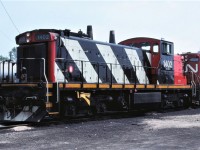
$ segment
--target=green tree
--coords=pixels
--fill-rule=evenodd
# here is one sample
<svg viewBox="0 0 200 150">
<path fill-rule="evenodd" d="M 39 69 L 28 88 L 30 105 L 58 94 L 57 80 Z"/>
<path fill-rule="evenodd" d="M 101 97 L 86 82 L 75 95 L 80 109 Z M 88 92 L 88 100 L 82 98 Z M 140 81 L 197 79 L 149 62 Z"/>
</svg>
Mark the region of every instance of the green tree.
<svg viewBox="0 0 200 150">
<path fill-rule="evenodd" d="M 17 57 L 17 50 L 15 46 L 13 49 L 12 47 L 12 49 L 9 53 L 10 59 L 14 61 L 16 61 Z"/>
<path fill-rule="evenodd" d="M 0 55 L 0 61 L 10 60 L 15 61 L 17 60 L 17 51 L 16 47 L 13 47 L 11 51 L 9 51 L 9 58 L 2 55 Z"/>
<path fill-rule="evenodd" d="M 7 57 L 3 57 L 5 56 L 0 55 L 0 61 L 4 61 L 10 59 Z"/>
</svg>

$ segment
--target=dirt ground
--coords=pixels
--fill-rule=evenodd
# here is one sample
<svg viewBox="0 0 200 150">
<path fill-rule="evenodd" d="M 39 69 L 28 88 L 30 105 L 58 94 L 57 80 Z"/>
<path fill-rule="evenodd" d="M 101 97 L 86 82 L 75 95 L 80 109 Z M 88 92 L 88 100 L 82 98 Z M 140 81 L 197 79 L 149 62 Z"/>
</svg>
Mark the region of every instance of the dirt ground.
<svg viewBox="0 0 200 150">
<path fill-rule="evenodd" d="M 144 115 L 145 116 L 119 119 L 111 119 L 96 121 L 73 123 L 63 123 L 58 125 L 54 125 L 38 127 L 34 127 L 22 126 L 4 130 L 0 130 L 0 149 L 18 150 L 21 149 L 45 149 L 84 150 L 91 150 L 95 149 L 100 150 L 144 150 L 162 150 L 160 149 L 168 150 L 176 149 L 185 150 L 183 149 L 195 150 L 200 149 L 200 109 L 188 109 L 186 110 L 163 113 L 152 112 Z"/>
</svg>

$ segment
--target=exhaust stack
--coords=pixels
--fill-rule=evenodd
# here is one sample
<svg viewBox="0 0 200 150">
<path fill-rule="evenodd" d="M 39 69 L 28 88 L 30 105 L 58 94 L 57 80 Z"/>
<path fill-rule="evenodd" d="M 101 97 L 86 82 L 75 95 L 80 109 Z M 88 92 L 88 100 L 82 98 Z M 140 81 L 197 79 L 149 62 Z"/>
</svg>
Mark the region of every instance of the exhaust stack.
<svg viewBox="0 0 200 150">
<path fill-rule="evenodd" d="M 113 44 L 117 43 L 115 41 L 115 31 L 113 30 L 110 31 L 109 43 L 115 43 Z"/>
<path fill-rule="evenodd" d="M 87 34 L 89 37 L 90 38 L 93 40 L 93 34 L 92 25 L 88 25 L 87 28 Z"/>
</svg>

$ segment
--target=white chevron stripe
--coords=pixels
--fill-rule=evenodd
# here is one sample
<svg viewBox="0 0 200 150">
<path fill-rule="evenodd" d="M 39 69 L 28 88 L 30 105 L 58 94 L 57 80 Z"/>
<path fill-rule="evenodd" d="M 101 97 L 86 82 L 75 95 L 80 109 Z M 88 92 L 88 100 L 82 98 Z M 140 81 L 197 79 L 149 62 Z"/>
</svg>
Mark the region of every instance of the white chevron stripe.
<svg viewBox="0 0 200 150">
<path fill-rule="evenodd" d="M 157 83 L 159 86 L 159 81 L 157 79 Z"/>
<path fill-rule="evenodd" d="M 152 66 L 151 57 L 151 53 L 147 52 L 146 53 L 148 60 L 149 61 L 151 66 Z"/>
<path fill-rule="evenodd" d="M 61 70 L 55 62 L 55 78 L 57 82 L 68 82 L 65 78 Z"/>
<path fill-rule="evenodd" d="M 78 70 L 79 68 L 80 72 L 82 72 L 82 68 L 80 60 L 81 61 L 85 61 L 87 62 L 83 62 L 83 77 L 85 78 L 86 82 L 91 83 L 97 83 L 98 81 L 98 75 L 97 73 L 94 69 L 91 63 L 86 55 L 84 51 L 77 40 L 66 39 L 62 38 L 63 41 L 66 48 L 68 52 L 72 58 L 73 60 L 77 60 L 79 61 L 74 61 L 78 67 Z M 99 79 L 99 82 L 102 83 L 101 79 Z"/>
<path fill-rule="evenodd" d="M 126 52 L 128 57 L 130 61 L 133 66 L 136 66 L 136 74 L 140 84 L 149 84 L 149 81 L 146 75 L 146 73 L 142 64 L 136 51 L 137 50 L 132 49 L 129 49 L 125 48 L 125 52 Z"/>
<path fill-rule="evenodd" d="M 114 77 L 118 84 L 119 83 L 124 83 L 124 76 L 125 78 L 125 83 L 130 83 L 126 76 L 125 77 L 124 72 L 114 53 L 113 52 L 113 51 L 110 46 L 106 45 L 97 44 L 97 46 L 100 52 L 103 57 L 103 58 L 107 64 L 107 65 L 111 71 L 111 66 L 108 64 L 111 63 L 112 65 L 112 73 Z"/>
</svg>

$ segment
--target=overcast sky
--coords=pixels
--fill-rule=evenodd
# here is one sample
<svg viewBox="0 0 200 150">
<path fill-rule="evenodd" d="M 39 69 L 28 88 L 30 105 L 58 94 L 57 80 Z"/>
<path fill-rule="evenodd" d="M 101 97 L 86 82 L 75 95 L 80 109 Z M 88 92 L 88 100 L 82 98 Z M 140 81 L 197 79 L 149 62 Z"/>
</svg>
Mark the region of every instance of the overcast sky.
<svg viewBox="0 0 200 150">
<path fill-rule="evenodd" d="M 144 1 L 138 0 L 131 0 L 127 1 L 123 0 L 119 1 L 114 0 L 110 1 L 102 0 L 97 1 L 75 0 L 30 0 L 25 1 L 17 0 L 1 0 L 14 23 L 21 33 L 32 30 L 43 28 L 66 29 L 70 29 L 75 32 L 80 29 L 84 32 L 86 32 L 86 25 L 93 25 L 94 39 L 107 42 L 109 38 L 109 30 L 115 30 L 116 36 L 116 43 L 126 39 L 134 37 L 151 37 L 160 39 L 163 38 L 174 43 L 175 47 L 175 53 L 180 53 L 188 51 L 192 52 L 196 52 L 200 50 L 200 1 L 170 1 L 164 0 L 156 1 L 148 0 Z M 15 43 L 15 36 L 19 34 L 6 13 L 1 4 L 0 5 L 0 55 L 8 56 L 8 52 L 14 47 L 18 47 Z"/>
</svg>

